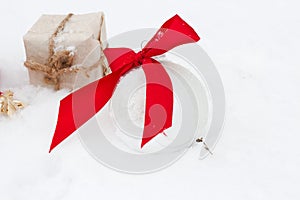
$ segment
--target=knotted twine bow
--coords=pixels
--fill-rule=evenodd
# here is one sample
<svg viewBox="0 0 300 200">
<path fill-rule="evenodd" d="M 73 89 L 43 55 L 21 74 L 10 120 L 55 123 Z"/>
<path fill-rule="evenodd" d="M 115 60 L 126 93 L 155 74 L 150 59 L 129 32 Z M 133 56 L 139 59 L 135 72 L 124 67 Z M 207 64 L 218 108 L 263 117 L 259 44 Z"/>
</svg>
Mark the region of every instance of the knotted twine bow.
<svg viewBox="0 0 300 200">
<path fill-rule="evenodd" d="M 50 149 L 50 152 L 59 144 L 90 119 L 99 111 L 101 110 L 110 99 L 121 77 L 133 69 L 141 66 L 144 72 L 146 79 L 146 95 L 145 116 L 143 136 L 141 146 L 142 147 L 146 144 L 153 138 L 166 129 L 172 127 L 173 101 L 173 89 L 171 79 L 162 65 L 151 57 L 161 55 L 179 45 L 196 42 L 200 39 L 195 30 L 177 15 L 165 22 L 154 36 L 140 52 L 136 53 L 132 50 L 127 48 L 106 48 L 104 52 L 110 65 L 112 73 L 70 94 L 61 101 L 59 111 L 58 120 Z"/>
<path fill-rule="evenodd" d="M 29 69 L 36 71 L 41 71 L 45 73 L 44 82 L 48 84 L 53 85 L 55 90 L 59 90 L 60 88 L 60 75 L 65 73 L 68 72 L 76 72 L 79 70 L 76 68 L 72 68 L 73 61 L 74 57 L 74 55 L 71 51 L 65 50 L 55 52 L 55 38 L 64 30 L 65 26 L 74 14 L 70 13 L 61 21 L 59 25 L 51 36 L 49 40 L 49 56 L 48 61 L 46 64 L 42 64 L 29 59 L 24 62 L 24 65 Z"/>
</svg>

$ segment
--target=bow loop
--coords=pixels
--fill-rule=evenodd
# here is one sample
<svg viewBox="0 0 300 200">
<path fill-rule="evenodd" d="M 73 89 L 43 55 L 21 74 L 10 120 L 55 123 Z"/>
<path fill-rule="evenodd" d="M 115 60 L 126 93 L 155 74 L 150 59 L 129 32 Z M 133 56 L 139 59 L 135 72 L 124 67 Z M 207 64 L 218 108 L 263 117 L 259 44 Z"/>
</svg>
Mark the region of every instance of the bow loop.
<svg viewBox="0 0 300 200">
<path fill-rule="evenodd" d="M 114 72 L 118 70 L 124 66 L 131 64 L 135 61 L 136 54 L 132 49 L 126 48 L 107 48 L 103 51 L 105 55 L 112 72 Z"/>
<path fill-rule="evenodd" d="M 146 45 L 144 48 L 145 53 L 146 52 L 145 56 L 147 57 L 151 57 L 155 56 L 160 55 L 174 48 L 183 44 L 192 43 L 196 42 L 200 40 L 200 38 L 193 28 L 181 18 L 177 15 L 165 22 L 152 38 Z"/>
</svg>

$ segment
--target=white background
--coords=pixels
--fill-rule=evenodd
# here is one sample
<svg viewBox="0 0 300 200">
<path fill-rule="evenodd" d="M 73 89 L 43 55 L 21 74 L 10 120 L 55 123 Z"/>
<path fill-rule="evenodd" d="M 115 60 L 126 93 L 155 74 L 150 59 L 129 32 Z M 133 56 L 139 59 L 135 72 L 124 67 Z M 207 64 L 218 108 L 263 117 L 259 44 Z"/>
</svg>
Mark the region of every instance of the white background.
<svg viewBox="0 0 300 200">
<path fill-rule="evenodd" d="M 300 37 L 300 26 L 299 1 L 286 0 L 218 1 L 182 0 L 178 1 L 164 0 L 135 1 L 97 0 L 47 0 L 33 1 L 1 0 L 0 13 L 0 90 L 12 88 L 18 97 L 26 101 L 28 105 L 22 112 L 10 119 L 0 118 L 0 200 L 29 200 L 121 199 L 207 199 L 211 200 L 230 199 L 282 199 L 295 200 L 300 198 L 299 190 L 300 182 L 300 153 L 299 149 L 300 135 L 299 123 L 300 119 L 300 60 L 299 55 Z M 177 13 L 194 27 L 201 37 L 200 45 L 205 49 L 216 65 L 224 82 L 227 98 L 227 119 L 223 134 L 213 156 L 201 161 L 197 160 L 199 152 L 197 148 L 191 149 L 181 160 L 165 170 L 153 174 L 141 175 L 129 175 L 116 172 L 101 165 L 91 158 L 81 145 L 77 137 L 71 137 L 57 150 L 51 154 L 47 153 L 55 124 L 59 99 L 65 95 L 65 91 L 56 92 L 46 89 L 29 86 L 26 70 L 22 64 L 25 58 L 22 37 L 41 14 L 87 13 L 85 12 L 105 11 L 109 37 L 132 29 L 158 27 L 166 20 Z"/>
</svg>

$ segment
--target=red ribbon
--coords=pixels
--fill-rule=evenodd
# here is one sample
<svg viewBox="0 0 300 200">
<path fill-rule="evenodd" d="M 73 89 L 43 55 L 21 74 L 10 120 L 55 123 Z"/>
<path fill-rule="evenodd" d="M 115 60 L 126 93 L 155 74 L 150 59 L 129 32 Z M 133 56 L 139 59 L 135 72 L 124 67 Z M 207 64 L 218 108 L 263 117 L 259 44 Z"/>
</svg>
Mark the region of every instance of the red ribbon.
<svg viewBox="0 0 300 200">
<path fill-rule="evenodd" d="M 196 42 L 200 39 L 195 30 L 177 15 L 176 15 L 165 22 L 154 36 L 140 52 L 136 53 L 132 50 L 127 48 L 105 48 L 104 53 L 110 66 L 112 73 L 70 94 L 61 101 L 59 111 L 58 120 L 50 149 L 50 152 L 64 140 L 101 110 L 110 99 L 121 77 L 133 69 L 142 66 L 146 79 L 146 95 L 145 116 L 143 136 L 141 146 L 142 147 L 146 144 L 153 138 L 166 129 L 172 126 L 173 104 L 173 91 L 171 79 L 162 65 L 151 57 L 161 55 L 175 47 L 184 44 Z"/>
</svg>

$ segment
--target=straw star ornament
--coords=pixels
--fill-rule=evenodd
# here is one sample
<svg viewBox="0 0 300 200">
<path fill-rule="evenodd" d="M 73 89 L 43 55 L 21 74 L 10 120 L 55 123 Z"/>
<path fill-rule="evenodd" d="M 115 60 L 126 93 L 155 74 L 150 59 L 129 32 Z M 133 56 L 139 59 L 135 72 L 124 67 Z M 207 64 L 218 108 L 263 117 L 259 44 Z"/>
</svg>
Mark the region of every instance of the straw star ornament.
<svg viewBox="0 0 300 200">
<path fill-rule="evenodd" d="M 14 93 L 11 91 L 7 91 L 3 92 L 0 92 L 0 114 L 3 114 L 9 116 L 13 115 L 14 113 L 20 109 L 24 108 L 24 104 L 20 101 L 13 98 Z"/>
</svg>

